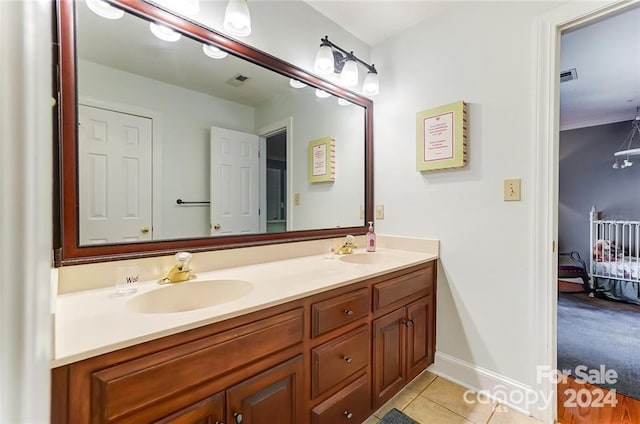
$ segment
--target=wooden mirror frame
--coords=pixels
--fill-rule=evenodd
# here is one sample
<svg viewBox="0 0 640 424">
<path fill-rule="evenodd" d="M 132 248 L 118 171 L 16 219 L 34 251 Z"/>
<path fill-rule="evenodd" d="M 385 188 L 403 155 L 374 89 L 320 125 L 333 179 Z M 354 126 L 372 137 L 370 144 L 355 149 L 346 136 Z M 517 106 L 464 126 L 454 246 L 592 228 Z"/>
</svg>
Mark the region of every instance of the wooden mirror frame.
<svg viewBox="0 0 640 424">
<path fill-rule="evenodd" d="M 319 78 L 293 65 L 211 29 L 173 14 L 163 9 L 139 0 L 109 0 L 123 9 L 140 17 L 161 22 L 199 41 L 217 45 L 239 57 L 283 75 L 322 89 L 334 95 L 344 98 L 365 109 L 364 190 L 365 216 L 363 226 L 215 237 L 209 237 L 115 244 L 79 246 L 78 210 L 77 103 L 75 0 L 56 0 L 57 48 L 54 58 L 57 62 L 57 73 L 54 77 L 58 93 L 57 118 L 58 138 L 54 141 L 58 155 L 54 167 L 57 171 L 54 196 L 54 265 L 60 266 L 166 255 L 182 250 L 195 252 L 338 237 L 350 234 L 357 235 L 366 233 L 368 221 L 373 221 L 373 101 Z"/>
</svg>

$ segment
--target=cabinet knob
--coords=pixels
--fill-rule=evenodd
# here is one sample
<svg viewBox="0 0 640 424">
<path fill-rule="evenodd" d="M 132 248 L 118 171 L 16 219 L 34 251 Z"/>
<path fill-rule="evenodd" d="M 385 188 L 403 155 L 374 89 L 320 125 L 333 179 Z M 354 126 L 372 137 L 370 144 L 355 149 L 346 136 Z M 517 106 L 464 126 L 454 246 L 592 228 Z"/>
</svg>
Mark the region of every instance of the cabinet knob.
<svg viewBox="0 0 640 424">
<path fill-rule="evenodd" d="M 353 362 L 353 358 L 347 355 L 344 356 L 344 360 L 347 364 L 351 364 Z"/>
<path fill-rule="evenodd" d="M 408 327 L 414 324 L 414 318 L 407 320 L 404 321 L 404 325 L 407 327 Z"/>
<path fill-rule="evenodd" d="M 346 418 L 347 419 L 351 419 L 353 416 L 354 415 L 350 412 L 346 411 L 345 410 L 344 415 Z"/>
<path fill-rule="evenodd" d="M 353 316 L 354 313 L 353 310 L 350 310 L 348 309 L 344 311 L 345 315 L 348 316 Z"/>
<path fill-rule="evenodd" d="M 241 424 L 243 421 L 243 417 L 241 413 L 237 412 L 236 411 L 233 415 L 235 419 L 236 424 Z"/>
</svg>

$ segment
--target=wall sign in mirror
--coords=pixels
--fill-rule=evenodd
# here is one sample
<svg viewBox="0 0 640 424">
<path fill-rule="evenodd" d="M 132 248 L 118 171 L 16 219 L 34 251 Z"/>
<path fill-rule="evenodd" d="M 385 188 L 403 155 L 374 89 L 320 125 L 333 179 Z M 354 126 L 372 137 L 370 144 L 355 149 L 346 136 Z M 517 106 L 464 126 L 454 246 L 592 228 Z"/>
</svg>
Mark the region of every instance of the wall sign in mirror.
<svg viewBox="0 0 640 424">
<path fill-rule="evenodd" d="M 89 10 L 84 1 L 58 1 L 60 58 L 61 190 L 60 195 L 61 225 L 55 264 L 60 265 L 164 254 L 181 249 L 208 250 L 364 233 L 372 214 L 372 101 L 337 87 L 298 68 L 146 2 L 134 0 L 113 1 L 114 6 L 126 12 L 120 19 L 106 19 Z M 342 141 L 335 145 L 340 178 L 327 188 L 310 182 L 308 176 L 308 141 L 321 138 L 329 134 Z M 161 40 L 150 31 L 150 23 L 162 23 L 181 37 L 173 41 Z M 327 98 L 316 97 L 317 88 L 332 94 Z M 367 212 L 364 220 L 359 216 L 362 204 Z M 304 84 L 290 84 L 292 79 Z"/>
</svg>

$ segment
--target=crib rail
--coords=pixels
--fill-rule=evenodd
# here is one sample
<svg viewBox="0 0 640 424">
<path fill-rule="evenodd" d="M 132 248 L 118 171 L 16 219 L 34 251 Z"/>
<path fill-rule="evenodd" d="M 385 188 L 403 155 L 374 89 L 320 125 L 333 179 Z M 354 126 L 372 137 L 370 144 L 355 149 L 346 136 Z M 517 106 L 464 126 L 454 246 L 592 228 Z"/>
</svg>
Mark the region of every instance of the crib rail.
<svg viewBox="0 0 640 424">
<path fill-rule="evenodd" d="M 591 221 L 591 266 L 590 266 L 592 277 L 601 277 L 620 280 L 640 282 L 640 221 L 620 220 L 607 220 L 595 219 L 592 212 Z"/>
</svg>

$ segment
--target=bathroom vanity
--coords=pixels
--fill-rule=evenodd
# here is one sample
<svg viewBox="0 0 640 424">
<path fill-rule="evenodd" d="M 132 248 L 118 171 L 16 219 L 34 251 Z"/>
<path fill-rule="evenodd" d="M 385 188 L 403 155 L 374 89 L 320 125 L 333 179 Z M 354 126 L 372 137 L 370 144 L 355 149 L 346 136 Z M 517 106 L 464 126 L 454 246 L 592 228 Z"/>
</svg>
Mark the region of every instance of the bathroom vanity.
<svg viewBox="0 0 640 424">
<path fill-rule="evenodd" d="M 253 290 L 236 300 L 191 311 L 160 313 L 135 312 L 126 304 L 152 291 L 170 289 L 152 282 L 142 284 L 138 293 L 127 298 L 109 296 L 111 289 L 101 289 L 59 296 L 56 321 L 57 354 L 52 372 L 52 422 L 57 423 L 312 423 L 317 424 L 360 423 L 434 361 L 435 340 L 436 255 L 380 248 L 375 254 L 359 253 L 328 260 L 321 255 L 284 260 L 199 274 L 198 279 L 181 284 L 198 284 L 198 280 L 225 280 L 232 277 L 251 282 Z"/>
</svg>

